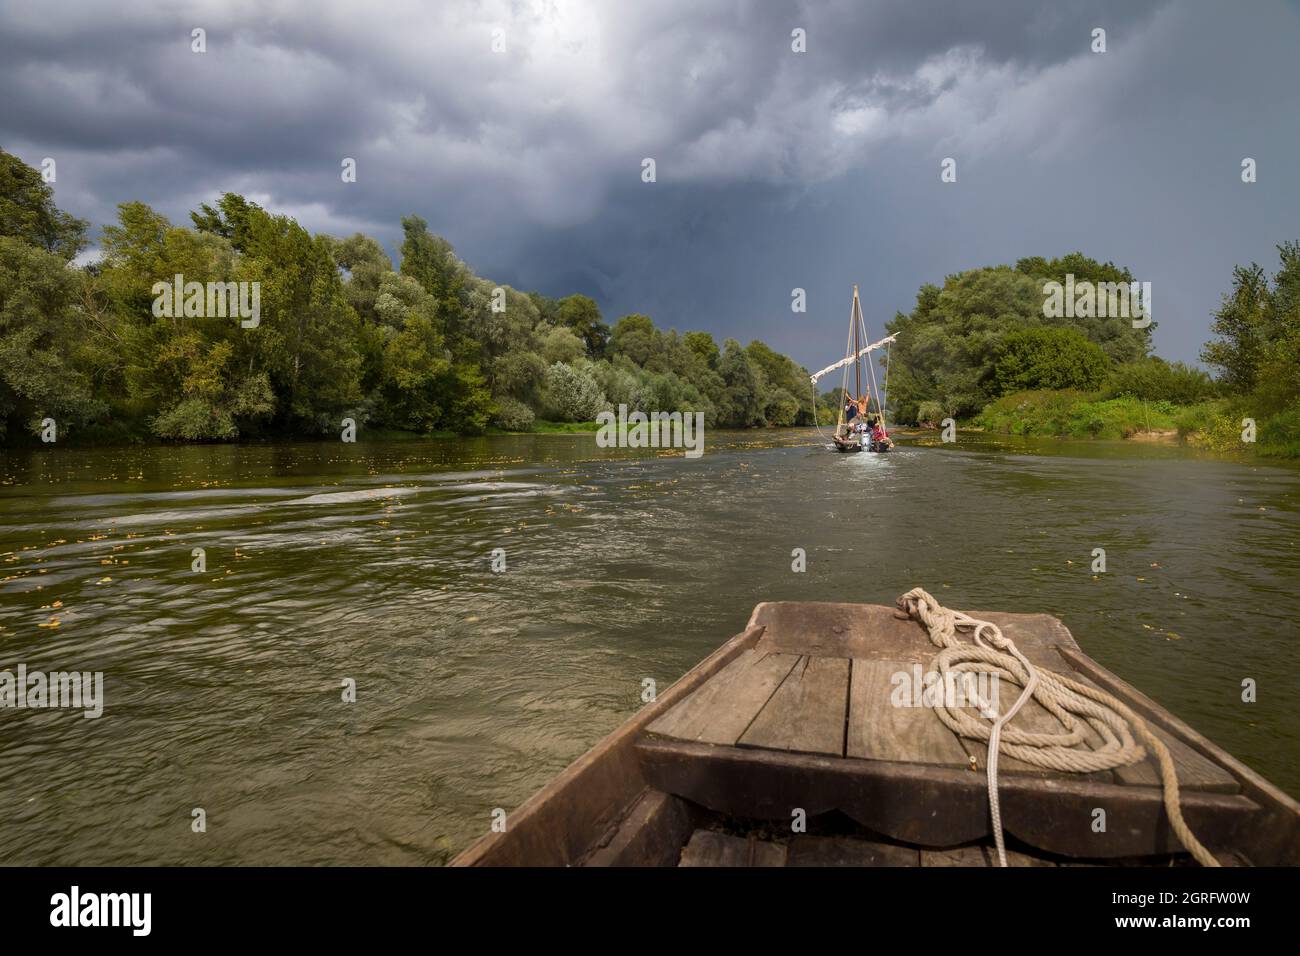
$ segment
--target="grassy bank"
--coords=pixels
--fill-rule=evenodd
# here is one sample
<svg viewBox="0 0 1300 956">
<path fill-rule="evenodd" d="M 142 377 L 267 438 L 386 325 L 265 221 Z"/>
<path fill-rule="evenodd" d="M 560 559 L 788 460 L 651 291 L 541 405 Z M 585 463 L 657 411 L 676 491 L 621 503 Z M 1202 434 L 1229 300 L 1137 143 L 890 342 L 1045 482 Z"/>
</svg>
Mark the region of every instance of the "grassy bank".
<svg viewBox="0 0 1300 956">
<path fill-rule="evenodd" d="M 178 442 L 162 439 L 138 423 L 113 422 L 105 425 L 92 425 L 59 433 L 57 442 L 60 447 L 90 447 L 147 446 L 177 444 L 256 444 L 270 442 L 304 442 L 337 440 L 338 434 L 278 436 L 250 434 L 231 441 L 215 442 Z M 443 429 L 422 432 L 363 424 L 357 430 L 358 441 L 374 442 L 417 441 L 471 437 L 451 430 Z M 541 434 L 595 433 L 601 426 L 596 422 L 558 422 L 538 420 L 527 431 L 515 431 L 493 426 L 486 427 L 480 434 L 489 436 Z M 50 448 L 35 435 L 20 430 L 4 436 L 0 448 Z"/>
<path fill-rule="evenodd" d="M 574 422 L 558 422 L 542 420 L 536 420 L 527 433 L 576 433 L 597 432 L 601 426 L 597 421 Z"/>
<path fill-rule="evenodd" d="M 1143 401 L 1132 397 L 1103 398 L 1101 394 L 1068 390 L 1056 391 L 1026 391 L 1002 397 L 986 406 L 971 424 L 995 433 L 1080 439 L 1130 439 L 1165 433 L 1218 452 L 1249 451 L 1264 457 L 1300 458 L 1300 408 L 1259 419 L 1238 400 L 1221 399 L 1192 405 L 1179 405 L 1166 401 Z M 1256 418 L 1256 442 L 1243 442 L 1243 419 Z"/>
<path fill-rule="evenodd" d="M 1140 433 L 1178 430 L 1177 415 L 1181 409 L 1167 402 L 1145 402 L 1130 398 L 1103 399 L 1088 393 L 1067 390 L 1021 392 L 1006 396 L 986 406 L 974 423 L 988 431 L 1006 434 L 1079 438 L 1125 439 Z"/>
</svg>

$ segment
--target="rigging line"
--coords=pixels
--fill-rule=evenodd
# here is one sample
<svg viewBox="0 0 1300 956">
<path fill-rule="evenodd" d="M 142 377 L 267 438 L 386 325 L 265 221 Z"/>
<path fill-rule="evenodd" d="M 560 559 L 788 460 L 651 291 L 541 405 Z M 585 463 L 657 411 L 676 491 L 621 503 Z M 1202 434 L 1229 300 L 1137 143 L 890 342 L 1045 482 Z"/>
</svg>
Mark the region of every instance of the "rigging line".
<svg viewBox="0 0 1300 956">
<path fill-rule="evenodd" d="M 810 388 L 812 393 L 814 422 L 820 437 L 824 440 L 828 440 L 820 425 L 818 411 L 816 385 L 810 381 Z"/>
<path fill-rule="evenodd" d="M 874 373 L 874 364 L 869 362 L 868 367 L 869 376 L 873 392 L 875 392 L 882 425 L 884 424 L 884 405 L 879 391 L 877 385 Z M 859 304 L 857 316 L 862 328 L 863 335 L 866 337 L 865 320 Z"/>
<path fill-rule="evenodd" d="M 841 394 L 837 403 L 839 410 L 839 415 L 836 430 L 837 436 L 844 423 L 844 406 L 847 400 L 847 386 L 848 366 L 847 363 L 844 367 L 844 373 L 842 377 Z M 853 346 L 853 308 L 851 304 L 849 332 L 846 342 L 846 359 L 852 354 Z"/>
<path fill-rule="evenodd" d="M 891 342 L 887 342 L 886 347 L 886 359 L 884 371 L 883 393 L 881 399 L 881 406 L 882 426 L 884 422 L 885 409 L 887 402 L 887 398 L 888 380 Z"/>
<path fill-rule="evenodd" d="M 863 336 L 869 341 L 865 324 L 865 317 L 862 312 L 859 301 L 858 315 L 859 321 L 862 331 Z M 874 375 L 874 366 L 868 361 L 868 369 L 873 391 L 877 389 Z M 877 390 L 877 403 L 879 401 L 879 394 Z"/>
</svg>

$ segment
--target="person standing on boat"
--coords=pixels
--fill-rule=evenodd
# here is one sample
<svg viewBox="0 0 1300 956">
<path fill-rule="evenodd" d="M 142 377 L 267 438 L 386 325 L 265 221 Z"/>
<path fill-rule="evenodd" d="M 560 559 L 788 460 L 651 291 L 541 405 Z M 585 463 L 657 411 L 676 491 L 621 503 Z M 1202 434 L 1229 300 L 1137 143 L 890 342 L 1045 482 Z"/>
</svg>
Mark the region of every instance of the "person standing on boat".
<svg viewBox="0 0 1300 956">
<path fill-rule="evenodd" d="M 861 415 L 865 417 L 870 399 L 869 389 L 857 400 L 846 394 L 846 402 L 844 408 L 844 420 L 846 424 L 852 423 L 854 419 Z"/>
<path fill-rule="evenodd" d="M 870 395 L 868 388 L 860 398 L 855 399 L 845 390 L 845 402 L 842 412 L 842 423 L 837 428 L 836 437 L 848 434 L 857 434 L 863 432 L 866 412 L 869 404 Z"/>
</svg>

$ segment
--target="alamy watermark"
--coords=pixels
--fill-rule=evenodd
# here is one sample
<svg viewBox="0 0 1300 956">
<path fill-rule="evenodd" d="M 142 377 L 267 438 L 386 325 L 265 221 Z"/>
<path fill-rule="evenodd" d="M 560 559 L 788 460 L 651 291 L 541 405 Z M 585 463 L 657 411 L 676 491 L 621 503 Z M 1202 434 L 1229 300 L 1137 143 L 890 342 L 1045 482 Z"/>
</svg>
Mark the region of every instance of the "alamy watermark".
<svg viewBox="0 0 1300 956">
<path fill-rule="evenodd" d="M 260 323 L 260 281 L 248 282 L 186 282 L 182 274 L 175 274 L 173 282 L 159 281 L 152 286 L 151 292 L 154 296 L 153 315 L 159 318 L 241 318 L 240 327 L 247 329 L 257 328 Z"/>
<path fill-rule="evenodd" d="M 922 672 L 921 664 L 914 664 L 911 671 L 898 671 L 891 676 L 890 682 L 893 687 L 890 698 L 891 704 L 896 707 L 919 707 L 953 709 L 968 707 L 979 707 L 981 715 L 989 719 L 996 719 L 999 715 L 999 676 L 996 672 L 946 671 L 941 674 L 933 671 Z"/>
<path fill-rule="evenodd" d="M 0 707 L 22 709 L 70 708 L 84 710 L 83 717 L 89 719 L 102 717 L 104 701 L 102 672 L 29 671 L 25 664 L 19 664 L 16 673 L 0 669 Z"/>
<path fill-rule="evenodd" d="M 68 893 L 56 893 L 50 898 L 51 910 L 49 920 L 51 927 L 118 927 L 129 928 L 136 937 L 148 936 L 151 931 L 152 894 L 147 892 L 96 893 L 82 891 L 78 885 L 73 885 Z"/>
<path fill-rule="evenodd" d="M 649 412 L 634 411 L 629 414 L 626 404 L 619 404 L 617 418 L 612 411 L 602 411 L 595 418 L 601 426 L 596 435 L 598 447 L 661 448 L 684 448 L 686 458 L 698 458 L 703 454 L 704 438 L 704 412 Z"/>
<path fill-rule="evenodd" d="M 1118 283 L 1114 282 L 1093 283 L 1087 280 L 1076 282 L 1073 274 L 1066 274 L 1064 285 L 1054 280 L 1043 284 L 1044 299 L 1043 314 L 1045 318 L 1131 318 L 1133 328 L 1145 328 L 1151 323 L 1151 282 Z"/>
</svg>

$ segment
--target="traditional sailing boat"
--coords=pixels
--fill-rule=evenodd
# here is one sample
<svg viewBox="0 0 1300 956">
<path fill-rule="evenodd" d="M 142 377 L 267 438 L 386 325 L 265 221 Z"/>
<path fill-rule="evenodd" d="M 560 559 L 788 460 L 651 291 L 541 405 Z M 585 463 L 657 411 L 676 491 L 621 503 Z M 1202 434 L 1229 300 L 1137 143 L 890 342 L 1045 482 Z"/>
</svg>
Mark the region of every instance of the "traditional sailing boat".
<svg viewBox="0 0 1300 956">
<path fill-rule="evenodd" d="M 892 335 L 873 343 L 862 346 L 868 340 L 859 298 L 858 285 L 854 284 L 849 333 L 845 358 L 811 376 L 814 389 L 818 380 L 833 371 L 844 368 L 839 419 L 832 439 L 834 448 L 841 452 L 887 452 L 895 446 L 885 430 L 884 418 L 888 371 L 887 358 L 885 373 L 885 393 L 875 389 L 874 365 L 865 357 L 884 346 L 888 358 L 888 346 L 897 337 Z M 877 414 L 872 415 L 871 410 L 873 391 L 876 397 Z M 852 393 L 848 388 L 850 368 L 853 374 L 854 386 Z M 865 365 L 869 384 L 864 391 L 863 372 Z"/>
</svg>

